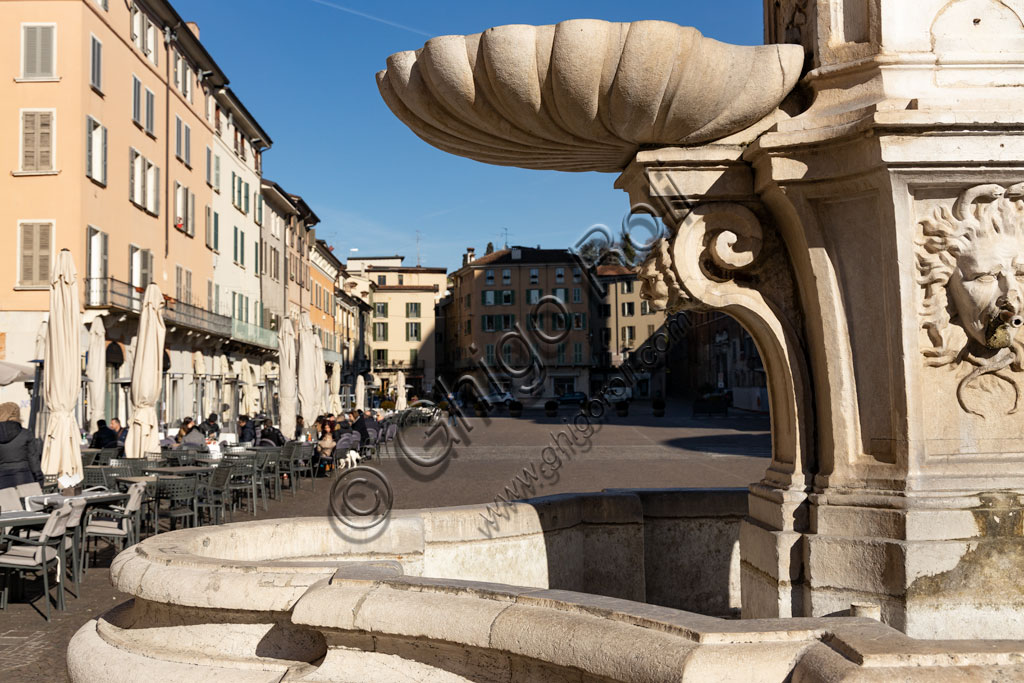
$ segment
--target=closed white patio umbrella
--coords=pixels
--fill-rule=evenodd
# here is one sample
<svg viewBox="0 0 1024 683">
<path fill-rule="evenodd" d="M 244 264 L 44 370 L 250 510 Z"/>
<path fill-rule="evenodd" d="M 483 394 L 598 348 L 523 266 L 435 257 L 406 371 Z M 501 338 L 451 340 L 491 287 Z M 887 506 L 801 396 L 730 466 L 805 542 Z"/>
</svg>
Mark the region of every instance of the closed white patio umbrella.
<svg viewBox="0 0 1024 683">
<path fill-rule="evenodd" d="M 205 357 L 201 351 L 195 350 L 193 353 L 193 390 L 195 397 L 196 412 L 195 421 L 198 423 L 202 422 L 209 414 L 209 395 L 207 383 L 207 367 Z"/>
<path fill-rule="evenodd" d="M 308 430 L 317 417 L 323 391 L 319 374 L 316 367 L 317 361 L 317 355 L 314 341 L 315 337 L 308 315 L 304 311 L 300 318 L 300 326 L 298 336 L 298 393 L 299 411 L 304 420 L 305 426 Z"/>
<path fill-rule="evenodd" d="M 280 428 L 286 439 L 292 439 L 295 433 L 297 412 L 296 405 L 296 344 L 294 324 L 291 318 L 283 318 L 279 332 L 279 396 Z"/>
<path fill-rule="evenodd" d="M 355 396 L 355 410 L 365 410 L 365 404 L 366 386 L 364 377 L 360 375 L 356 379 Z"/>
<path fill-rule="evenodd" d="M 129 429 L 125 444 L 125 456 L 131 458 L 143 458 L 149 452 L 160 452 L 160 441 L 156 405 L 161 389 L 161 377 L 166 329 L 163 317 L 164 299 L 159 288 L 154 282 L 146 288 L 140 316 L 136 347 L 133 363 L 130 391 L 131 412 L 128 425 Z"/>
<path fill-rule="evenodd" d="M 407 400 L 406 379 L 403 371 L 398 371 L 396 379 L 396 397 L 395 410 L 399 411 L 404 410 L 408 407 Z"/>
<path fill-rule="evenodd" d="M 80 447 L 80 429 L 75 414 L 81 386 L 81 313 L 79 307 L 79 290 L 72 255 L 66 248 L 58 254 L 50 285 L 49 322 L 45 344 L 43 384 L 44 401 L 49 411 L 44 440 L 41 468 L 46 475 L 57 475 L 62 486 L 70 487 L 84 479 Z"/>
<path fill-rule="evenodd" d="M 336 415 L 340 414 L 342 410 L 342 406 L 340 396 L 341 374 L 341 365 L 336 362 L 332 364 L 332 371 L 330 379 L 330 390 L 329 411 Z"/>
<path fill-rule="evenodd" d="M 254 379 L 254 372 L 252 366 L 247 359 L 243 358 L 240 363 L 238 372 L 239 380 L 240 402 L 240 412 L 250 417 L 256 414 L 259 410 L 257 395 L 257 389 Z"/>
<path fill-rule="evenodd" d="M 319 388 L 318 397 L 319 399 L 316 411 L 318 415 L 325 413 L 327 404 L 326 395 L 328 388 L 328 379 L 326 373 L 326 367 L 324 358 L 322 342 L 318 334 L 314 333 L 313 338 L 315 357 L 315 365 L 317 372 L 317 385 Z"/>
<path fill-rule="evenodd" d="M 89 382 L 89 419 L 91 427 L 95 429 L 98 420 L 104 419 L 105 413 L 106 387 L 106 348 L 105 327 L 102 317 L 96 317 L 90 325 L 88 355 L 86 372 Z"/>
</svg>

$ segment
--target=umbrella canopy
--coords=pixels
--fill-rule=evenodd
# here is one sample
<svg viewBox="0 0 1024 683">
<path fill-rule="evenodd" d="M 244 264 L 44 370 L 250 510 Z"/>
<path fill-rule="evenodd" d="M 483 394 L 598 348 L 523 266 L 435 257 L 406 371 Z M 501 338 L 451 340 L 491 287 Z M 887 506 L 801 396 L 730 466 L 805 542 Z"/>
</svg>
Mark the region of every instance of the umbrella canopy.
<svg viewBox="0 0 1024 683">
<path fill-rule="evenodd" d="M 307 313 L 303 312 L 300 318 L 300 325 L 298 337 L 298 391 L 299 411 L 303 417 L 305 425 L 308 429 L 317 418 L 323 391 L 319 373 L 316 366 L 318 360 L 314 341 L 315 336 Z"/>
<path fill-rule="evenodd" d="M 165 337 L 166 331 L 163 317 L 164 299 L 159 288 L 155 283 L 151 283 L 146 290 L 141 312 L 132 372 L 130 391 L 131 413 L 125 445 L 125 456 L 131 458 L 144 458 L 147 452 L 159 452 L 160 446 L 156 405 L 160 393 Z"/>
<path fill-rule="evenodd" d="M 105 327 L 102 317 L 96 317 L 90 327 L 87 365 L 86 372 L 89 382 L 89 420 L 94 429 L 98 420 L 105 418 L 106 385 L 106 348 Z"/>
<path fill-rule="evenodd" d="M 404 410 L 408 407 L 407 402 L 407 395 L 405 375 L 403 371 L 398 371 L 396 379 L 396 398 L 395 409 L 399 411 Z"/>
<path fill-rule="evenodd" d="M 336 415 L 342 413 L 342 406 L 340 396 L 341 374 L 341 365 L 336 362 L 332 364 L 332 371 L 330 379 L 330 392 L 329 411 Z"/>
<path fill-rule="evenodd" d="M 243 358 L 240 363 L 239 368 L 240 412 L 245 415 L 252 416 L 259 412 L 256 382 L 254 380 L 254 369 L 247 359 Z"/>
<path fill-rule="evenodd" d="M 359 375 L 356 380 L 355 397 L 355 410 L 365 410 L 365 402 L 366 386 L 365 381 L 362 375 Z"/>
<path fill-rule="evenodd" d="M 296 404 L 296 344 L 294 324 L 290 318 L 283 318 L 279 333 L 279 398 L 280 428 L 286 439 L 290 439 L 294 436 L 296 424 L 295 418 L 297 413 Z"/>
<path fill-rule="evenodd" d="M 326 410 L 327 401 L 325 397 L 328 390 L 328 379 L 326 373 L 326 367 L 324 358 L 322 342 L 319 335 L 315 334 L 313 339 L 315 355 L 315 365 L 317 372 L 317 386 L 319 387 L 318 398 L 319 396 L 318 406 L 316 410 L 317 414 L 323 414 Z"/>
<path fill-rule="evenodd" d="M 50 286 L 49 326 L 46 336 L 44 363 L 43 390 L 44 400 L 50 412 L 47 422 L 41 468 L 46 475 L 57 475 L 63 486 L 71 486 L 83 480 L 80 444 L 81 435 L 75 412 L 81 386 L 80 334 L 82 326 L 79 305 L 79 290 L 72 255 L 66 248 L 58 254 Z"/>
<path fill-rule="evenodd" d="M 44 360 L 47 335 L 49 323 L 47 318 L 44 318 L 38 328 L 35 340 L 35 355 L 33 360 Z"/>
<path fill-rule="evenodd" d="M 19 382 L 26 382 L 33 381 L 35 376 L 35 368 L 31 365 L 18 364 L 6 361 L 0 361 L 0 386 L 5 386 Z"/>
</svg>

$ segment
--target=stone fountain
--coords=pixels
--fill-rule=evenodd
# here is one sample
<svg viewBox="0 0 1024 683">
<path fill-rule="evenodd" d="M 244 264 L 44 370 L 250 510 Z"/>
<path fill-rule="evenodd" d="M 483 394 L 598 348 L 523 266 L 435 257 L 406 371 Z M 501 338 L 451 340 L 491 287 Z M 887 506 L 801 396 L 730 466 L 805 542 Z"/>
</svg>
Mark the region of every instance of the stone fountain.
<svg viewBox="0 0 1024 683">
<path fill-rule="evenodd" d="M 488 163 L 547 169 L 614 172 L 633 204 L 651 206 L 671 229 L 643 264 L 644 294 L 661 309 L 720 309 L 751 332 L 765 364 L 771 401 L 773 456 L 768 472 L 746 492 L 634 491 L 559 497 L 517 504 L 514 520 L 495 537 L 480 534 L 477 506 L 398 513 L 384 532 L 351 539 L 319 519 L 255 522 L 159 535 L 123 552 L 111 570 L 116 585 L 137 599 L 82 628 L 68 652 L 75 681 L 132 681 L 156 671 L 176 680 L 682 681 L 779 681 L 1024 679 L 1024 513 L 1024 413 L 1020 408 L 1024 298 L 1024 1 L 1005 0 L 765 0 L 766 47 L 736 47 L 710 40 L 695 30 L 653 20 L 622 25 L 582 19 L 544 27 L 505 26 L 469 36 L 443 36 L 390 58 L 377 83 L 390 109 L 420 137 L 443 150 Z M 722 559 L 710 575 L 695 564 L 704 552 Z"/>
</svg>

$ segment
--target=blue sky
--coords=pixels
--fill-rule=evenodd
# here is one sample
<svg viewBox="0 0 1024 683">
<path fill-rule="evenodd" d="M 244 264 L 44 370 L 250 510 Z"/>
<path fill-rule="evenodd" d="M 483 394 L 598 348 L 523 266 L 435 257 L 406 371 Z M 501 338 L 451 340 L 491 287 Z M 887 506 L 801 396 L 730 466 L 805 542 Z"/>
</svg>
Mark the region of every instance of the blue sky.
<svg viewBox="0 0 1024 683">
<path fill-rule="evenodd" d="M 321 218 L 317 234 L 336 246 L 336 255 L 345 260 L 354 246 L 360 255 L 405 254 L 407 265 L 415 265 L 418 229 L 422 265 L 457 267 L 466 246 L 475 246 L 480 254 L 489 240 L 501 247 L 505 227 L 511 244 L 557 248 L 569 246 L 594 223 L 618 226 L 629 204 L 625 194 L 613 188 L 615 174 L 547 172 L 492 166 L 444 153 L 420 140 L 391 114 L 378 93 L 374 75 L 392 52 L 420 48 L 429 36 L 476 33 L 492 26 L 512 23 L 547 24 L 574 18 L 597 18 L 612 21 L 659 19 L 697 27 L 707 36 L 741 45 L 762 43 L 762 0 L 683 0 L 646 2 L 643 7 L 623 1 L 559 2 L 532 0 L 479 2 L 397 1 L 389 3 L 324 0 L 171 0 L 183 18 L 200 24 L 202 41 L 227 74 L 232 87 L 275 142 L 264 158 L 264 174 L 291 192 L 301 194 Z"/>
</svg>

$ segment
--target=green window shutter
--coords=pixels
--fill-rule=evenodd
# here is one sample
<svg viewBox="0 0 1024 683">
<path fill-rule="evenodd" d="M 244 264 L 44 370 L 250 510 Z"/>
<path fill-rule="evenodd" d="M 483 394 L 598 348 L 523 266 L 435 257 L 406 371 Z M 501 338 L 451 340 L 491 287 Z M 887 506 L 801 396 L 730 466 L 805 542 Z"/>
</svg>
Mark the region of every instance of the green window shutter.
<svg viewBox="0 0 1024 683">
<path fill-rule="evenodd" d="M 513 306 L 515 303 L 515 290 L 510 290 L 510 302 Z"/>
<path fill-rule="evenodd" d="M 486 292 L 482 290 L 481 295 L 481 305 L 486 305 Z"/>
<path fill-rule="evenodd" d="M 214 250 L 219 250 L 219 213 L 214 211 L 213 218 L 213 246 Z"/>
<path fill-rule="evenodd" d="M 233 231 L 233 260 L 238 263 L 238 229 L 236 225 Z"/>
</svg>

